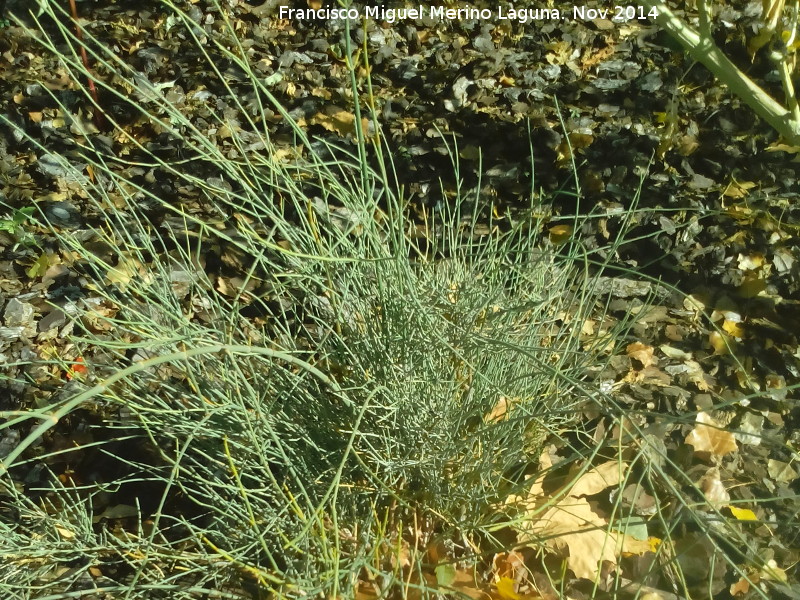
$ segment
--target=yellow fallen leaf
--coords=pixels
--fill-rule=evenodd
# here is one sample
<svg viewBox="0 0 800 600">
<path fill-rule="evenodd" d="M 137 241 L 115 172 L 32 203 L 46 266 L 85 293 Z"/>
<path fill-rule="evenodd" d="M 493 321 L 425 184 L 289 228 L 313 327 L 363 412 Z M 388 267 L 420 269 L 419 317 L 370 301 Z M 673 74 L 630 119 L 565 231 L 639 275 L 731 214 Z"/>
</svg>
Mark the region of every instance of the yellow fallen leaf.
<svg viewBox="0 0 800 600">
<path fill-rule="evenodd" d="M 622 556 L 642 555 L 649 552 L 653 552 L 652 548 L 655 543 L 649 538 L 645 540 L 639 540 L 629 535 L 619 532 L 614 532 L 617 536 L 617 553 Z"/>
<path fill-rule="evenodd" d="M 738 182 L 740 181 L 731 181 L 723 192 L 723 196 L 730 198 L 737 199 L 745 197 L 751 189 L 757 185 L 753 182 L 747 181 Z"/>
<path fill-rule="evenodd" d="M 564 244 L 569 240 L 572 234 L 573 230 L 572 226 L 563 224 L 561 225 L 556 225 L 549 228 L 549 238 L 552 243 L 557 246 Z"/>
<path fill-rule="evenodd" d="M 592 506 L 584 496 L 590 496 L 619 485 L 624 478 L 628 465 L 621 461 L 609 461 L 589 469 L 564 491 L 568 494 L 554 504 L 543 506 L 544 494 L 541 477 L 534 482 L 527 497 L 510 497 L 509 502 L 524 505 L 529 512 L 529 519 L 521 521 L 517 529 L 519 542 L 523 545 L 530 543 L 539 548 L 543 543 L 566 559 L 568 567 L 578 578 L 596 580 L 601 574 L 601 568 L 606 563 L 616 565 L 621 555 L 643 554 L 651 551 L 658 539 L 636 539 L 630 535 L 613 530 L 608 521 L 593 510 Z M 551 461 L 545 451 L 540 458 L 540 465 L 545 472 Z M 527 596 L 522 596 L 521 600 L 526 600 Z"/>
<path fill-rule="evenodd" d="M 795 153 L 800 153 L 800 146 L 793 146 L 785 144 L 779 143 L 775 143 L 765 149 L 768 152 L 778 152 Z"/>
<path fill-rule="evenodd" d="M 728 507 L 733 515 L 737 520 L 746 521 L 754 521 L 759 519 L 752 510 L 739 508 L 730 504 Z"/>
<path fill-rule="evenodd" d="M 496 584 L 497 590 L 500 597 L 504 600 L 520 600 L 521 596 L 514 591 L 515 583 L 513 579 L 506 577 L 501 577 L 499 581 Z"/>
<path fill-rule="evenodd" d="M 722 325 L 722 329 L 730 335 L 735 338 L 741 338 L 745 337 L 745 331 L 742 323 L 725 319 Z"/>
<path fill-rule="evenodd" d="M 116 266 L 109 269 L 106 274 L 106 278 L 109 283 L 118 287 L 124 291 L 130 284 L 134 280 L 145 281 L 149 283 L 153 277 L 146 275 L 146 270 L 143 264 L 130 251 L 120 254 L 118 262 Z"/>
<path fill-rule="evenodd" d="M 714 355 L 720 356 L 729 354 L 731 350 L 732 341 L 725 335 L 717 331 L 712 331 L 709 335 L 709 342 L 714 350 Z"/>
<path fill-rule="evenodd" d="M 319 125 L 329 131 L 344 137 L 355 135 L 356 131 L 356 125 L 355 114 L 345 110 L 337 106 L 329 105 L 322 111 L 311 117 L 309 121 L 311 125 Z M 369 122 L 366 118 L 362 118 L 361 123 L 362 131 L 367 131 Z"/>
<path fill-rule="evenodd" d="M 60 526 L 56 526 L 56 529 L 60 536 L 65 540 L 71 540 L 75 538 L 76 534 L 70 530 Z"/>
<path fill-rule="evenodd" d="M 763 253 L 755 253 L 748 254 L 740 253 L 738 257 L 738 267 L 744 271 L 758 270 L 764 266 L 766 260 Z"/>
</svg>

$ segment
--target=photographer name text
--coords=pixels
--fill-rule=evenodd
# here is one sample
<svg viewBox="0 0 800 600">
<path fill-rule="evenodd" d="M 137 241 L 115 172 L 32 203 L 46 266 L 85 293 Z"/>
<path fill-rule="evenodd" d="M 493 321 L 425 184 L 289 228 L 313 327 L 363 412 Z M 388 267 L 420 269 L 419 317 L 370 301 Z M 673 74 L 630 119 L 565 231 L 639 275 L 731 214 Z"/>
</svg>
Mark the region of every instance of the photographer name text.
<svg viewBox="0 0 800 600">
<path fill-rule="evenodd" d="M 363 18 L 383 21 L 390 24 L 401 21 L 428 18 L 444 20 L 510 20 L 522 23 L 537 21 L 556 21 L 568 19 L 586 21 L 601 19 L 620 23 L 633 20 L 655 19 L 658 15 L 657 10 L 635 5 L 621 5 L 604 8 L 592 8 L 581 6 L 573 6 L 570 10 L 556 9 L 508 8 L 498 7 L 494 9 L 462 8 L 457 9 L 440 6 L 429 6 L 419 5 L 418 7 L 397 9 L 380 6 L 367 6 L 360 10 L 354 7 L 342 8 L 298 9 L 280 5 L 279 14 L 280 19 L 317 20 L 346 19 L 359 20 Z"/>
</svg>

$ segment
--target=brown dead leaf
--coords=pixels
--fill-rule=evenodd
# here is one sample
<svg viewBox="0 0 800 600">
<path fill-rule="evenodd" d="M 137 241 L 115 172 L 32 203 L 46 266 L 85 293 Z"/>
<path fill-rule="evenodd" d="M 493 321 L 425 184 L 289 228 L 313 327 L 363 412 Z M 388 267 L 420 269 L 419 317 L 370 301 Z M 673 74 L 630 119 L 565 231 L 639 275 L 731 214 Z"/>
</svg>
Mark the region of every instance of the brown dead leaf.
<svg viewBox="0 0 800 600">
<path fill-rule="evenodd" d="M 399 546 L 394 546 L 391 551 L 390 560 L 393 567 L 397 570 L 401 570 L 410 567 L 412 563 L 411 558 L 411 551 L 409 543 L 405 540 L 401 540 Z"/>
<path fill-rule="evenodd" d="M 632 370 L 625 376 L 624 381 L 628 382 L 652 385 L 657 385 L 663 387 L 668 386 L 672 383 L 672 379 L 668 374 L 653 366 L 648 366 L 638 371 Z"/>
<path fill-rule="evenodd" d="M 355 115 L 335 105 L 331 105 L 326 108 L 309 119 L 310 125 L 319 125 L 329 131 L 344 137 L 354 136 L 356 131 L 355 120 Z M 368 120 L 362 117 L 362 129 L 366 132 L 368 128 Z"/>
<path fill-rule="evenodd" d="M 525 564 L 524 557 L 521 553 L 514 551 L 495 554 L 493 561 L 493 570 L 495 583 L 499 593 L 503 596 L 501 582 L 505 581 L 506 596 L 510 596 L 515 595 L 519 597 L 518 591 L 527 586 L 529 571 Z"/>
<path fill-rule="evenodd" d="M 376 583 L 364 581 L 359 581 L 357 588 L 354 595 L 355 600 L 377 600 L 380 596 L 380 589 Z"/>
<path fill-rule="evenodd" d="M 701 481 L 700 486 L 706 500 L 713 506 L 719 508 L 725 505 L 730 501 L 730 497 L 721 480 L 719 467 L 713 467 L 708 470 Z"/>
<path fill-rule="evenodd" d="M 714 379 L 703 371 L 702 366 L 696 360 L 689 360 L 684 363 L 687 368 L 686 375 L 688 381 L 695 384 L 700 391 L 709 391 L 714 384 Z"/>
<path fill-rule="evenodd" d="M 776 481 L 783 483 L 790 483 L 797 478 L 797 474 L 790 464 L 780 461 L 772 459 L 769 459 L 767 468 L 770 476 Z"/>
<path fill-rule="evenodd" d="M 583 54 L 581 67 L 584 71 L 588 71 L 596 66 L 606 60 L 616 52 L 616 44 L 613 43 L 611 37 L 605 37 L 604 41 L 607 44 L 601 48 L 596 50 L 590 47 L 585 49 Z"/>
<path fill-rule="evenodd" d="M 119 260 L 116 266 L 109 269 L 106 274 L 106 279 L 109 283 L 118 287 L 123 291 L 130 285 L 132 281 L 142 282 L 149 284 L 153 279 L 153 275 L 149 273 L 144 264 L 139 261 L 137 256 L 131 252 L 124 252 L 119 255 Z"/>
<path fill-rule="evenodd" d="M 750 591 L 750 586 L 749 582 L 746 578 L 742 577 L 735 583 L 730 586 L 730 594 L 733 596 L 743 595 Z"/>
<path fill-rule="evenodd" d="M 609 461 L 589 470 L 583 475 L 578 480 L 570 490 L 570 496 L 588 496 L 596 494 L 610 487 L 618 485 L 623 478 L 628 466 L 626 463 L 622 463 L 615 461 Z"/>
<path fill-rule="evenodd" d="M 600 574 L 600 566 L 604 560 L 616 564 L 616 535 L 606 530 L 608 524 L 591 509 L 588 501 L 584 498 L 567 497 L 541 515 L 537 515 L 528 525 L 525 532 L 529 541 L 546 539 L 545 544 L 567 556 L 567 564 L 577 577 L 591 580 L 595 580 Z"/>
<path fill-rule="evenodd" d="M 472 571 L 457 569 L 455 573 L 455 577 L 452 583 L 446 587 L 475 600 L 491 600 L 492 596 L 488 593 L 479 589 L 479 585 L 476 581 Z"/>
<path fill-rule="evenodd" d="M 484 421 L 487 423 L 496 423 L 508 419 L 508 416 L 514 404 L 519 401 L 519 398 L 506 398 L 505 396 L 501 396 L 490 413 L 485 416 Z"/>
<path fill-rule="evenodd" d="M 609 523 L 594 511 L 586 498 L 576 496 L 593 495 L 618 484 L 623 480 L 627 464 L 616 461 L 609 461 L 589 470 L 570 487 L 567 495 L 540 513 L 541 507 L 545 500 L 541 483 L 538 479 L 532 486 L 529 497 L 512 499 L 524 504 L 530 512 L 530 520 L 519 529 L 521 543 L 531 543 L 541 547 L 542 543 L 566 557 L 568 566 L 577 577 L 594 580 L 601 576 L 603 565 L 616 565 L 618 557 L 623 553 L 636 554 L 653 551 L 648 540 L 637 540 L 626 534 L 610 530 Z"/>
<path fill-rule="evenodd" d="M 657 364 L 658 360 L 654 355 L 654 349 L 652 346 L 648 346 L 639 342 L 630 343 L 626 348 L 626 352 L 628 356 L 640 362 L 644 368 Z"/>
<path fill-rule="evenodd" d="M 696 418 L 697 425 L 687 436 L 685 442 L 694 447 L 695 454 L 708 457 L 715 456 L 723 456 L 734 451 L 739 450 L 733 434 L 720 428 L 719 424 L 709 415 L 704 412 L 699 412 Z"/>
</svg>

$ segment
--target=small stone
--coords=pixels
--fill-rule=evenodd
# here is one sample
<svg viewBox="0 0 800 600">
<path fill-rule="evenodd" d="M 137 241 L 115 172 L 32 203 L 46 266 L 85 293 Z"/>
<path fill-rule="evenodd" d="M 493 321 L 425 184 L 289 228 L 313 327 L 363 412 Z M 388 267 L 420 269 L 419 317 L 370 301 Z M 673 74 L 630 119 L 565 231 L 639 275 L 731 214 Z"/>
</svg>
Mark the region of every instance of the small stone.
<svg viewBox="0 0 800 600">
<path fill-rule="evenodd" d="M 15 429 L 4 429 L 0 434 L 0 458 L 4 458 L 10 454 L 18 445 L 20 437 L 20 433 Z"/>
<path fill-rule="evenodd" d="M 16 327 L 21 326 L 26 328 L 30 326 L 35 312 L 35 308 L 32 304 L 20 301 L 16 299 L 11 299 L 8 303 L 5 309 L 4 316 L 6 326 L 11 327 Z"/>
<path fill-rule="evenodd" d="M 68 220 L 70 217 L 70 212 L 66 209 L 60 206 L 53 206 L 50 211 L 55 218 L 62 220 Z"/>
<path fill-rule="evenodd" d="M 76 226 L 80 224 L 80 212 L 70 203 L 63 201 L 58 201 L 50 204 L 45 207 L 45 214 L 50 221 L 62 226 Z"/>
<path fill-rule="evenodd" d="M 190 273 L 186 271 L 178 269 L 170 271 L 170 285 L 177 298 L 184 298 L 191 290 L 191 288 L 196 278 Z"/>
<path fill-rule="evenodd" d="M 45 153 L 37 160 L 37 169 L 44 175 L 55 178 L 62 178 L 66 177 L 69 171 L 64 160 L 53 154 Z"/>
<path fill-rule="evenodd" d="M 60 327 L 67 322 L 67 316 L 60 308 L 56 308 L 42 318 L 38 324 L 38 331 L 43 332 L 48 331 L 52 329 Z"/>
<path fill-rule="evenodd" d="M 13 341 L 19 339 L 22 335 L 25 328 L 17 326 L 19 327 L 0 327 L 0 341 Z"/>
</svg>

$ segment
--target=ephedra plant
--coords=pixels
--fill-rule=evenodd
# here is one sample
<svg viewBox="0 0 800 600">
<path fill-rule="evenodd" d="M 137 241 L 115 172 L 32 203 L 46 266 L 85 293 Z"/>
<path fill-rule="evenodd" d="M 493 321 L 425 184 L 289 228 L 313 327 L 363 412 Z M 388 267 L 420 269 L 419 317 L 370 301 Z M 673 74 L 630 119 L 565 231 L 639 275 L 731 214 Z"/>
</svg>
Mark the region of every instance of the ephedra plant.
<svg viewBox="0 0 800 600">
<path fill-rule="evenodd" d="M 68 275 L 79 289 L 59 305 L 71 322 L 31 361 L 19 360 L 20 406 L 4 413 L 3 429 L 19 439 L 3 460 L 2 495 L 15 514 L 3 513 L 0 588 L 7 597 L 65 598 L 100 592 L 123 598 L 364 597 L 424 597 L 493 586 L 485 575 L 492 553 L 511 550 L 515 541 L 538 552 L 557 534 L 537 522 L 538 514 L 565 515 L 569 491 L 538 499 L 544 442 L 561 436 L 575 460 L 588 459 L 571 480 L 596 479 L 595 457 L 610 482 L 627 469 L 608 469 L 615 458 L 581 444 L 576 418 L 590 405 L 610 412 L 614 403 L 587 382 L 587 369 L 601 364 L 625 325 L 587 337 L 581 329 L 595 306 L 589 254 L 577 242 L 540 239 L 541 197 L 531 189 L 530 205 L 501 220 L 478 191 L 458 188 L 449 201 L 413 219 L 371 103 L 369 80 L 360 81 L 353 47 L 343 45 L 353 99 L 366 87 L 364 107 L 354 99 L 351 138 L 338 144 L 309 137 L 273 94 L 274 79 L 259 77 L 219 4 L 213 41 L 181 7 L 166 1 L 158 6 L 173 31 L 207 66 L 206 84 L 189 95 L 154 84 L 87 32 L 82 35 L 92 68 L 87 69 L 68 18 L 48 5 L 49 24 L 33 36 L 45 60 L 77 84 L 93 78 L 109 131 L 93 131 L 88 118 L 60 104 L 76 140 L 71 152 L 61 153 L 5 120 L 51 173 L 57 173 L 65 200 L 81 206 L 80 219 L 60 223 L 41 201 L 38 222 L 46 242 L 30 277 Z M 581 577 L 599 578 L 601 560 L 615 561 L 624 548 L 605 549 L 607 523 L 590 521 L 595 566 L 568 565 Z M 457 146 L 448 141 L 456 181 L 460 181 Z"/>
</svg>

